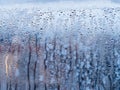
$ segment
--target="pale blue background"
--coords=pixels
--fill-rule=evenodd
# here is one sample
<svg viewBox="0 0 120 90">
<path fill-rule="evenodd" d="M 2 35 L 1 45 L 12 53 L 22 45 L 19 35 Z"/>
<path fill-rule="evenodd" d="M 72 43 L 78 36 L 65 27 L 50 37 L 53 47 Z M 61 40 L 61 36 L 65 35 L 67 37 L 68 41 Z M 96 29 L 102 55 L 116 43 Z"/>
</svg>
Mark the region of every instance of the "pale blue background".
<svg viewBox="0 0 120 90">
<path fill-rule="evenodd" d="M 32 2 L 33 3 L 40 2 L 44 3 L 49 2 L 53 2 L 56 1 L 54 2 L 65 1 L 74 1 L 74 2 L 78 1 L 82 2 L 80 1 L 88 1 L 86 0 L 0 0 L 0 4 L 4 4 L 17 3 L 31 3 Z M 110 0 L 110 1 L 118 3 L 120 3 L 120 0 Z M 102 1 L 100 0 L 90 0 L 93 1 Z M 106 0 L 102 0 L 104 1 Z"/>
</svg>

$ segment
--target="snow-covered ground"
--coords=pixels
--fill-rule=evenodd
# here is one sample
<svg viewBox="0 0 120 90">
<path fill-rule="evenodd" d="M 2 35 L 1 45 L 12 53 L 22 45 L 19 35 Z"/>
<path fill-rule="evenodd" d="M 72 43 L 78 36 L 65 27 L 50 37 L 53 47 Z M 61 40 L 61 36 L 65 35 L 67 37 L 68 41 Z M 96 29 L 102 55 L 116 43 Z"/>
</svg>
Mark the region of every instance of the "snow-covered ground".
<svg viewBox="0 0 120 90">
<path fill-rule="evenodd" d="M 120 9 L 119 5 L 107 3 L 107 4 L 96 6 L 95 3 L 87 7 L 82 4 L 76 4 L 71 2 L 70 6 L 64 3 L 64 6 L 55 4 L 46 4 L 49 6 L 45 6 L 41 4 L 36 4 L 9 6 L 1 6 L 0 9 L 0 90 L 119 90 L 120 88 Z"/>
</svg>

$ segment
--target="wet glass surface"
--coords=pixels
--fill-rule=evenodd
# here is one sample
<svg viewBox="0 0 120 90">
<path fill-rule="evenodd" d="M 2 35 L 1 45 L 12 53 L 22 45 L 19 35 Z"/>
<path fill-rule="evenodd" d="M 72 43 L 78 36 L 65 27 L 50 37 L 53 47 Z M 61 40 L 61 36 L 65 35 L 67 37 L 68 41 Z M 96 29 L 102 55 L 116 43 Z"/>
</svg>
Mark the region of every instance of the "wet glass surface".
<svg viewBox="0 0 120 90">
<path fill-rule="evenodd" d="M 56 9 L 58 10 L 53 9 L 43 10 L 38 7 L 24 8 L 19 9 L 18 7 L 9 9 L 4 8 L 0 8 L 0 90 L 120 90 L 120 30 L 120 7 L 111 8 L 113 7 L 105 8 L 95 8 L 65 9 Z"/>
</svg>

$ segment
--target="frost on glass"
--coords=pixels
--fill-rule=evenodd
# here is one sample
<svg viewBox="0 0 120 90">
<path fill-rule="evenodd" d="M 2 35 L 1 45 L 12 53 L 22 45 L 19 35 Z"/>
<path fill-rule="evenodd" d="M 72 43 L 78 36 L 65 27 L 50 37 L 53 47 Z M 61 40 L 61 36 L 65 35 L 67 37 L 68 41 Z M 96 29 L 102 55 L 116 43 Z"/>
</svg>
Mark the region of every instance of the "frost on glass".
<svg viewBox="0 0 120 90">
<path fill-rule="evenodd" d="M 41 10 L 35 7 L 27 9 L 29 8 L 20 9 L 16 8 L 10 9 L 6 9 L 4 8 L 0 9 L 0 90 L 120 90 L 120 8 L 97 8 L 87 9 L 89 8 L 83 9 L 51 10 Z"/>
</svg>

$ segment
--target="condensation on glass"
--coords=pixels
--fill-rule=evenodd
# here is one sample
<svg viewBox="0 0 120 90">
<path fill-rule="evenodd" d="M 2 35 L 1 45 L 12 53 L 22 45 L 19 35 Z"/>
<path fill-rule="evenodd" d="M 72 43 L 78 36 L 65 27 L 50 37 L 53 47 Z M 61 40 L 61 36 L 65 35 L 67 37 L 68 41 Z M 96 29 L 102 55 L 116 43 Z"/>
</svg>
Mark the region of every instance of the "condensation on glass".
<svg viewBox="0 0 120 90">
<path fill-rule="evenodd" d="M 80 9 L 76 10 L 72 9 L 62 10 L 42 10 L 38 8 L 29 8 L 20 9 L 16 8 L 12 9 L 6 9 L 2 8 L 4 9 L 0 9 L 0 90 L 120 90 L 120 8 L 106 8 Z"/>
</svg>

